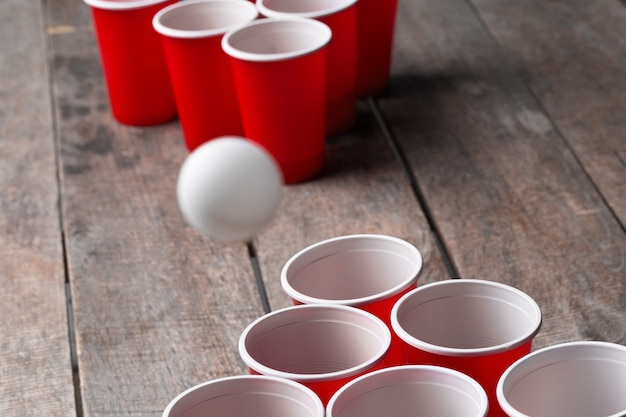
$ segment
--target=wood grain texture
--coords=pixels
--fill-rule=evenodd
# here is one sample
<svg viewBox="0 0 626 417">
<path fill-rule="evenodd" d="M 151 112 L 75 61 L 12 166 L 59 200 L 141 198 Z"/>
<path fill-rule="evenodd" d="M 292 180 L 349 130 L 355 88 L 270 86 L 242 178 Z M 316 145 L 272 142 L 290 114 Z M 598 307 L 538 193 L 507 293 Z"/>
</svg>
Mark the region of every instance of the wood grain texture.
<svg viewBox="0 0 626 417">
<path fill-rule="evenodd" d="M 396 34 L 393 76 L 390 94 L 379 102 L 394 129 L 419 181 L 445 243 L 462 277 L 489 279 L 511 284 L 527 292 L 538 301 L 544 313 L 544 324 L 536 342 L 537 347 L 570 340 L 597 339 L 626 344 L 626 289 L 625 274 L 626 235 L 579 163 L 577 158 L 536 99 L 486 32 L 470 7 L 461 0 L 406 0 L 401 3 Z"/>
<path fill-rule="evenodd" d="M 62 202 L 69 272 L 74 308 L 83 411 L 85 416 L 160 416 L 167 403 L 180 392 L 194 385 L 216 377 L 247 373 L 237 351 L 238 338 L 245 325 L 263 313 L 246 245 L 219 246 L 202 237 L 184 223 L 176 201 L 175 186 L 179 169 L 187 153 L 177 121 L 150 128 L 133 128 L 120 125 L 111 118 L 89 9 L 82 1 L 60 0 L 48 3 L 55 96 L 62 177 Z"/>
<path fill-rule="evenodd" d="M 305 183 L 285 187 L 282 202 L 273 224 L 256 239 L 257 250 L 272 309 L 291 305 L 291 300 L 280 288 L 280 273 L 284 264 L 301 249 L 323 240 L 344 235 L 365 233 L 384 234 L 404 239 L 417 247 L 423 258 L 424 266 L 418 283 L 425 283 L 449 278 L 441 257 L 434 242 L 432 233 L 399 162 L 395 158 L 368 106 L 364 102 L 359 105 L 358 123 L 351 133 L 327 140 L 325 169 L 318 178 Z"/>
<path fill-rule="evenodd" d="M 0 151 L 0 279 L 0 416 L 67 416 L 74 414 L 74 394 L 66 312 L 64 268 L 58 207 L 58 191 L 46 55 L 45 35 L 41 5 L 35 0 L 5 0 L 0 3 L 0 138 L 3 142 Z"/>
<path fill-rule="evenodd" d="M 474 0 L 476 9 L 515 70 L 520 74 L 562 136 L 573 149 L 578 159 L 624 227 L 626 223 L 626 118 L 622 116 L 626 111 L 626 11 L 624 6 L 613 0 L 555 2 L 529 1 Z"/>
</svg>

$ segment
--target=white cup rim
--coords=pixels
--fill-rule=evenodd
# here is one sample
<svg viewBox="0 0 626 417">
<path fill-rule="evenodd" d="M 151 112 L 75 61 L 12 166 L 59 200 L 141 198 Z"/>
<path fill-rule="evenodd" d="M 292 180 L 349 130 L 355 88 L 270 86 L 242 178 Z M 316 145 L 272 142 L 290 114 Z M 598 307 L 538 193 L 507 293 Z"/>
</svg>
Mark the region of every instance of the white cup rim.
<svg viewBox="0 0 626 417">
<path fill-rule="evenodd" d="M 126 0 L 122 1 L 102 0 L 83 0 L 86 4 L 93 8 L 105 10 L 129 10 L 141 8 L 155 5 L 160 3 L 164 3 L 168 0 Z"/>
<path fill-rule="evenodd" d="M 626 355 L 626 346 L 604 341 L 575 341 L 571 342 L 566 342 L 553 345 L 537 350 L 517 360 L 506 369 L 499 379 L 496 388 L 496 395 L 499 405 L 507 415 L 518 417 L 526 416 L 510 404 L 504 391 L 506 382 L 519 367 L 527 364 L 531 365 L 533 361 L 539 361 L 541 357 L 553 355 L 560 353 L 558 358 L 555 358 L 555 363 L 564 361 L 568 352 L 572 354 L 572 358 L 577 359 L 574 355 L 577 350 L 588 348 L 609 349 L 616 351 Z M 624 417 L 625 409 L 605 417 Z"/>
<path fill-rule="evenodd" d="M 477 405 L 485 414 L 489 407 L 488 398 L 484 389 L 476 380 L 461 372 L 450 368 L 432 365 L 399 365 L 370 372 L 360 376 L 348 382 L 335 392 L 329 401 L 326 407 L 327 417 L 332 417 L 332 412 L 338 400 L 355 386 L 369 380 L 383 379 L 395 373 L 398 374 L 414 372 L 420 372 L 435 373 L 457 379 L 471 387 L 479 397 Z M 387 385 L 376 386 L 375 390 Z"/>
<path fill-rule="evenodd" d="M 407 241 L 396 237 L 379 234 L 351 234 L 332 238 L 317 242 L 304 248 L 299 251 L 288 260 L 282 268 L 280 277 L 282 290 L 293 299 L 304 304 L 326 304 L 350 306 L 356 307 L 365 305 L 394 296 L 401 293 L 409 288 L 418 281 L 423 269 L 423 259 L 418 249 Z M 415 266 L 405 279 L 398 284 L 384 291 L 374 294 L 362 297 L 342 299 L 330 299 L 311 296 L 303 293 L 294 288 L 289 281 L 289 269 L 301 256 L 333 243 L 352 240 L 360 240 L 363 239 L 377 239 L 395 243 L 401 246 L 410 252 L 415 260 Z"/>
<path fill-rule="evenodd" d="M 156 31 L 165 36 L 173 38 L 184 39 L 192 39 L 205 38 L 222 35 L 232 28 L 248 23 L 258 17 L 258 11 L 254 4 L 246 0 L 185 0 L 170 5 L 158 11 L 153 18 L 153 26 Z M 178 13 L 193 12 L 193 9 L 204 5 L 208 7 L 215 6 L 230 6 L 241 9 L 242 13 L 241 21 L 235 24 L 225 25 L 204 29 L 180 29 L 165 25 L 163 20 L 170 15 L 174 15 Z"/>
<path fill-rule="evenodd" d="M 356 308 L 346 306 L 306 304 L 282 308 L 266 314 L 256 319 L 246 327 L 240 336 L 238 347 L 239 353 L 242 359 L 247 366 L 260 374 L 284 378 L 299 382 L 319 382 L 330 381 L 349 377 L 357 375 L 373 367 L 384 359 L 389 350 L 391 342 L 391 333 L 388 327 L 378 318 L 372 314 Z M 305 309 L 330 309 L 349 314 L 354 314 L 372 323 L 381 333 L 383 338 L 380 349 L 366 361 L 357 365 L 343 370 L 331 372 L 315 374 L 292 373 L 271 368 L 257 361 L 247 350 L 246 344 L 248 336 L 258 324 L 275 316 L 291 312 L 297 310 L 303 310 Z"/>
<path fill-rule="evenodd" d="M 265 4 L 272 0 L 256 0 L 256 6 L 261 14 L 267 17 L 283 18 L 284 17 L 313 18 L 313 19 L 328 16 L 339 12 L 349 8 L 357 3 L 357 0 L 336 0 L 336 4 L 334 6 L 323 9 L 297 12 L 292 12 L 277 10 Z"/>
<path fill-rule="evenodd" d="M 542 322 L 542 315 L 541 310 L 536 301 L 526 293 L 514 287 L 494 281 L 475 279 L 451 279 L 447 280 L 434 282 L 420 286 L 404 295 L 394 304 L 391 314 L 391 325 L 393 330 L 398 337 L 411 346 L 430 353 L 446 356 L 457 357 L 471 357 L 495 354 L 511 350 L 530 342 L 539 332 Z M 398 312 L 401 306 L 417 293 L 421 293 L 433 288 L 444 286 L 455 286 L 457 285 L 480 285 L 505 290 L 514 294 L 525 301 L 534 319 L 534 325 L 516 338 L 503 343 L 490 346 L 475 348 L 458 348 L 436 345 L 417 338 L 409 333 L 403 328 L 398 319 Z"/>
<path fill-rule="evenodd" d="M 240 60 L 256 62 L 272 62 L 285 60 L 307 55 L 320 50 L 328 44 L 332 36 L 332 31 L 327 25 L 319 21 L 313 19 L 291 18 L 278 18 L 266 17 L 268 18 L 259 19 L 231 29 L 225 33 L 221 43 L 222 48 L 227 55 Z M 277 27 L 281 25 L 299 25 L 300 27 L 314 30 L 319 37 L 319 41 L 307 47 L 292 51 L 287 52 L 265 53 L 259 53 L 251 52 L 239 49 L 232 45 L 232 41 L 238 36 L 244 36 L 249 32 L 253 32 L 264 26 L 273 26 Z"/>
<path fill-rule="evenodd" d="M 323 417 L 325 412 L 325 408 L 318 395 L 313 392 L 310 388 L 296 382 L 282 378 L 265 375 L 237 375 L 218 378 L 201 383 L 187 389 L 175 396 L 168 404 L 162 413 L 162 417 L 169 417 L 173 409 L 185 398 L 194 393 L 215 385 L 238 381 L 245 382 L 269 382 L 281 385 L 285 385 L 291 389 L 299 391 L 310 399 L 315 408 L 313 415 Z"/>
</svg>

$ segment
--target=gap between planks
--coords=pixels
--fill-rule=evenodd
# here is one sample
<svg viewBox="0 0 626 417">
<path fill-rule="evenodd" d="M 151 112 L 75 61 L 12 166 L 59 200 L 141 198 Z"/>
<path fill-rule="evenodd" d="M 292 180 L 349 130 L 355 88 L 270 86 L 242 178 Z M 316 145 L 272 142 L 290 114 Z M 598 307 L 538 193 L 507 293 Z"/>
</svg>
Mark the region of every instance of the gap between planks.
<svg viewBox="0 0 626 417">
<path fill-rule="evenodd" d="M 58 31 L 50 27 L 48 3 L 44 2 L 42 5 L 42 14 L 44 26 L 47 30 L 44 40 L 47 57 L 48 69 L 47 73 L 48 77 L 49 93 L 50 105 L 53 113 L 52 124 L 55 158 L 55 169 L 57 188 L 57 201 L 59 220 L 60 239 L 62 251 L 65 287 L 65 293 L 66 311 L 68 331 L 68 340 L 70 351 L 70 361 L 72 370 L 72 374 L 76 417 L 84 417 L 84 412 L 82 399 L 80 375 L 78 361 L 75 325 L 71 292 L 70 278 L 67 254 L 67 250 L 65 230 L 65 225 L 63 215 L 63 206 L 61 176 L 61 164 L 60 137 L 57 124 L 57 108 L 54 101 L 55 93 L 53 80 L 55 79 L 54 68 L 51 64 L 53 59 L 49 39 L 49 37 L 60 33 L 70 33 L 66 30 Z"/>
<path fill-rule="evenodd" d="M 379 126 L 383 133 L 394 155 L 400 164 L 407 179 L 419 206 L 423 212 L 438 250 L 441 256 L 449 277 L 454 278 L 460 278 L 460 274 L 452 261 L 450 254 L 446 248 L 440 231 L 433 217 L 432 212 L 420 187 L 419 183 L 412 170 L 403 150 L 396 139 L 396 135 L 382 113 L 375 98 L 368 97 L 367 102 L 375 117 Z"/>
</svg>

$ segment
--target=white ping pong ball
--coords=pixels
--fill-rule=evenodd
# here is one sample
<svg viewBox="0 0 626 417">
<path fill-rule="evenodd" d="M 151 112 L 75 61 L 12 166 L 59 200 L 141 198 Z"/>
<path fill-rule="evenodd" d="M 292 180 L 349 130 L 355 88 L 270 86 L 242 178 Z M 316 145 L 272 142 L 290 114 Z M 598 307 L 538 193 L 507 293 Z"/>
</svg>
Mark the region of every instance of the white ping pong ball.
<svg viewBox="0 0 626 417">
<path fill-rule="evenodd" d="M 260 232 L 273 218 L 280 202 L 283 181 L 280 169 L 270 154 L 260 145 L 241 137 L 220 137 L 204 143 L 192 151 L 181 165 L 177 185 L 177 197 L 180 209 L 185 221 L 197 230 L 218 242 L 229 243 L 239 241 L 248 241 Z"/>
</svg>

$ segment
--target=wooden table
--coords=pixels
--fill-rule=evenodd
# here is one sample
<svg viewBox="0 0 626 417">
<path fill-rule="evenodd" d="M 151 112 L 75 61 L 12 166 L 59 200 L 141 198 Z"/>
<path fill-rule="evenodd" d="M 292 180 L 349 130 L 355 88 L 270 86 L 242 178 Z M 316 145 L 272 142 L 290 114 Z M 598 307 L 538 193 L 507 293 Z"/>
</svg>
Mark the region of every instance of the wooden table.
<svg viewBox="0 0 626 417">
<path fill-rule="evenodd" d="M 488 279 L 514 285 L 537 299 L 545 318 L 535 348 L 575 340 L 601 340 L 626 344 L 626 9 L 619 0 L 400 0 L 390 89 L 385 96 L 359 102 L 358 123 L 351 133 L 328 139 L 326 166 L 320 178 L 287 188 L 275 222 L 250 244 L 216 245 L 182 221 L 175 197 L 175 181 L 186 152 L 178 123 L 137 129 L 117 124 L 111 117 L 88 6 L 77 0 L 1 0 L 0 5 L 0 284 L 0 416 L 159 416 L 171 398 L 188 387 L 213 378 L 247 373 L 236 348 L 240 331 L 262 313 L 291 304 L 279 285 L 279 269 L 300 248 L 327 238 L 354 233 L 382 233 L 406 239 L 421 251 L 425 262 L 420 284 L 455 277 Z M 269 308 L 259 294 L 257 278 L 263 283 Z"/>
</svg>

